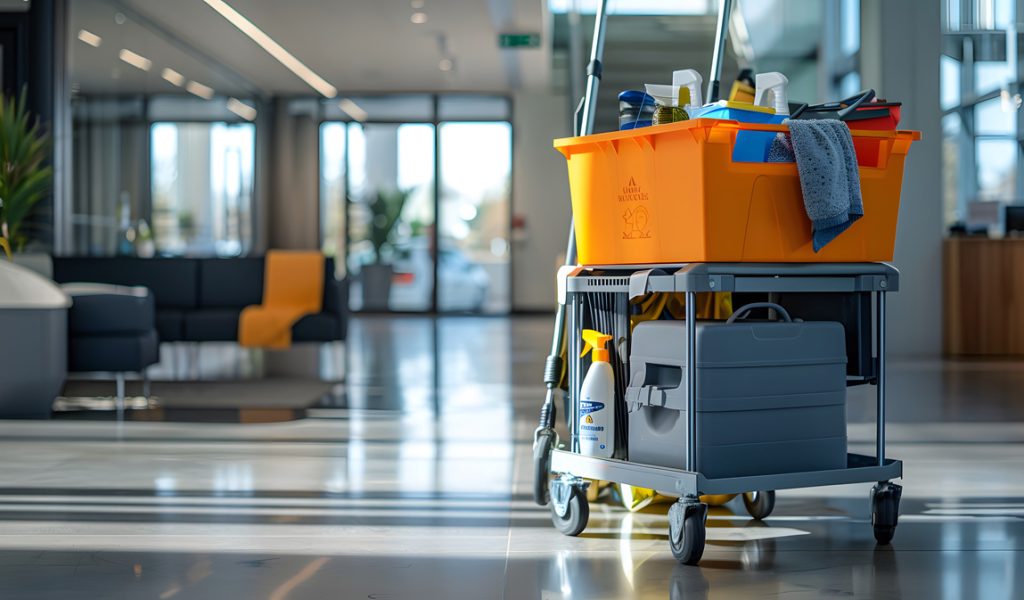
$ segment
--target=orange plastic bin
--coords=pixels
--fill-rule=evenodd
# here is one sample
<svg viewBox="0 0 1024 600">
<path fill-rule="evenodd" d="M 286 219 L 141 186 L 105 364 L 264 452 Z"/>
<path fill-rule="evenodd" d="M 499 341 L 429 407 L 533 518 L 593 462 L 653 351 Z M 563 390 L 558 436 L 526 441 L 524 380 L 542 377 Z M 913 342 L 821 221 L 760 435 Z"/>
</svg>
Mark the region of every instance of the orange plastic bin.
<svg viewBox="0 0 1024 600">
<path fill-rule="evenodd" d="M 594 265 L 702 262 L 872 262 L 892 260 L 905 158 L 912 142 L 921 138 L 918 131 L 852 131 L 858 155 L 865 215 L 816 254 L 812 248 L 811 223 L 806 214 L 795 163 L 732 162 L 736 133 L 742 130 L 785 132 L 788 126 L 740 123 L 735 121 L 699 119 L 672 124 L 558 140 L 553 145 L 567 158 L 579 264 Z"/>
</svg>

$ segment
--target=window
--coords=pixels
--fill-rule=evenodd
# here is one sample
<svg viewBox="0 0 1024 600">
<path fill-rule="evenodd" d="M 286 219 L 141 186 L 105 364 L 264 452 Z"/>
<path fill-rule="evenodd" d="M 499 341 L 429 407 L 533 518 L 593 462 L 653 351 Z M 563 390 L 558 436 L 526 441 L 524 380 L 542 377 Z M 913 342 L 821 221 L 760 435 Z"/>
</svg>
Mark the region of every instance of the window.
<svg viewBox="0 0 1024 600">
<path fill-rule="evenodd" d="M 1021 148 L 1019 142 L 1021 115 L 1021 97 L 1015 81 L 1017 65 L 1024 55 L 1019 46 L 1007 42 L 1008 34 L 1014 34 L 1016 4 L 1010 0 L 991 0 L 965 3 L 958 0 L 946 0 L 946 17 L 942 55 L 940 59 L 941 105 L 945 113 L 943 120 L 945 178 L 947 185 L 944 202 L 946 224 L 962 222 L 969 226 L 991 226 L 992 205 L 974 204 L 980 202 L 1017 203 L 1024 186 L 1020 173 Z"/>
<path fill-rule="evenodd" d="M 510 310 L 510 249 L 512 132 L 509 99 L 500 96 L 456 94 L 434 96 L 414 94 L 349 98 L 322 104 L 320 134 L 320 183 L 321 247 L 346 269 L 351 278 L 350 303 L 352 310 L 418 312 L 428 311 L 501 313 Z"/>
<path fill-rule="evenodd" d="M 155 123 L 151 128 L 152 231 L 157 254 L 173 256 L 238 256 L 247 252 L 252 243 L 252 223 L 255 126 L 247 123 L 233 124 L 221 123 Z"/>
</svg>

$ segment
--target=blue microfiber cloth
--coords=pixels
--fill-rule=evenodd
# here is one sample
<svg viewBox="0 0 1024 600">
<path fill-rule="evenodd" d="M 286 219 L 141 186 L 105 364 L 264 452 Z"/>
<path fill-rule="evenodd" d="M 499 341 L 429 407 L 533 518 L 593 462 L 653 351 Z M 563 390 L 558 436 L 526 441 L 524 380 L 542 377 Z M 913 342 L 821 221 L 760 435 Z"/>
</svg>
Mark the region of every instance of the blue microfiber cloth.
<svg viewBox="0 0 1024 600">
<path fill-rule="evenodd" d="M 797 162 L 806 213 L 812 222 L 813 250 L 817 252 L 845 230 L 864 214 L 857 162 L 850 131 L 846 124 L 837 120 L 786 120 L 791 135 L 779 133 L 769 149 L 767 162 Z"/>
</svg>

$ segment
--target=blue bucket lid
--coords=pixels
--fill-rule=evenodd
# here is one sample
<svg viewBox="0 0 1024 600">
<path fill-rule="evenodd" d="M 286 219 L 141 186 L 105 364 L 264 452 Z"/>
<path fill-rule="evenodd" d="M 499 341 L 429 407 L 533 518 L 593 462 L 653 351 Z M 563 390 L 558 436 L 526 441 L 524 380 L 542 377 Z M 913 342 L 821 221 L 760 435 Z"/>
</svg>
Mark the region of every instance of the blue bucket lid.
<svg viewBox="0 0 1024 600">
<path fill-rule="evenodd" d="M 655 99 L 651 96 L 643 91 L 637 90 L 628 90 L 621 92 L 618 96 L 618 101 L 636 105 L 652 105 L 655 103 Z"/>
</svg>

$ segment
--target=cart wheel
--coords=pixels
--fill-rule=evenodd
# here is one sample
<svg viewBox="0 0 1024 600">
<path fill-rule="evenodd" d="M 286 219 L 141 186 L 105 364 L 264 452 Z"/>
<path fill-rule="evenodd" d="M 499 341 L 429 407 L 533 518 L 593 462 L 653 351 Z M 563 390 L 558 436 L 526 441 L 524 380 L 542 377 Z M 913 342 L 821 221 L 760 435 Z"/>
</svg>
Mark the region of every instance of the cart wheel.
<svg viewBox="0 0 1024 600">
<path fill-rule="evenodd" d="M 872 523 L 876 542 L 882 546 L 890 543 L 894 535 L 898 520 L 899 506 L 902 490 L 902 486 L 889 482 L 880 482 L 871 489 L 872 515 Z"/>
<path fill-rule="evenodd" d="M 743 502 L 748 513 L 752 518 L 760 520 L 766 518 L 771 514 L 774 508 L 776 495 L 774 490 L 762 491 L 747 492 L 743 494 Z"/>
<path fill-rule="evenodd" d="M 669 535 L 670 547 L 673 555 L 680 563 L 688 565 L 695 565 L 700 561 L 705 547 L 706 531 L 707 505 L 698 501 L 681 499 L 669 508 Z"/>
<path fill-rule="evenodd" d="M 583 532 L 588 522 L 589 516 L 589 503 L 587 499 L 585 486 L 569 482 L 560 479 L 552 482 L 550 489 L 551 499 L 551 515 L 554 526 L 563 534 L 569 536 L 576 536 Z"/>
<path fill-rule="evenodd" d="M 538 432 L 533 449 L 534 485 L 533 493 L 535 502 L 540 506 L 546 506 L 550 499 L 549 484 L 551 453 L 556 437 L 554 430 L 550 429 L 543 429 Z"/>
</svg>

